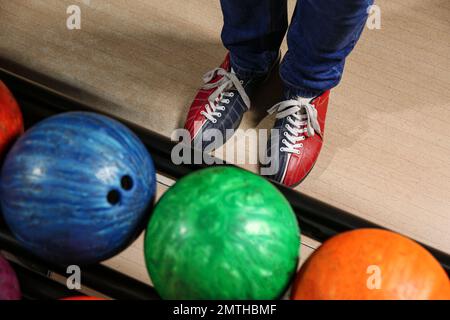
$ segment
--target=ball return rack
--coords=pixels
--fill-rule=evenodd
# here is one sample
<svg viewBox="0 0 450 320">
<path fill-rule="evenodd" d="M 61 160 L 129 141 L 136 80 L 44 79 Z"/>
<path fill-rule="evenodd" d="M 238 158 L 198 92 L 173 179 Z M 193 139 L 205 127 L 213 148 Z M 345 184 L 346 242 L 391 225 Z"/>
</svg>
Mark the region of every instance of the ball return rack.
<svg viewBox="0 0 450 320">
<path fill-rule="evenodd" d="M 171 151 L 175 143 L 166 137 L 127 121 L 97 110 L 70 97 L 16 74 L 11 67 L 5 68 L 0 58 L 0 79 L 10 88 L 21 107 L 26 129 L 48 117 L 59 113 L 71 111 L 92 111 L 110 116 L 122 122 L 138 135 L 152 156 L 158 173 L 172 178 L 176 180 L 196 170 L 203 169 L 206 165 L 174 165 L 171 160 Z M 38 258 L 23 248 L 11 234 L 4 222 L 0 217 L 0 249 L 15 257 L 12 263 L 21 284 L 24 299 L 58 299 L 82 294 L 73 290 L 69 290 L 66 286 L 49 278 L 50 274 L 66 275 L 66 266 L 55 264 Z M 345 211 L 274 182 L 272 182 L 289 201 L 297 217 L 301 228 L 302 234 L 321 242 L 339 233 L 360 228 L 385 228 L 351 214 Z M 112 299 L 126 299 L 155 300 L 160 299 L 154 288 L 117 271 L 100 264 L 82 267 L 82 284 Z M 450 275 L 450 255 L 429 246 L 421 244 L 441 263 L 446 272 Z"/>
</svg>

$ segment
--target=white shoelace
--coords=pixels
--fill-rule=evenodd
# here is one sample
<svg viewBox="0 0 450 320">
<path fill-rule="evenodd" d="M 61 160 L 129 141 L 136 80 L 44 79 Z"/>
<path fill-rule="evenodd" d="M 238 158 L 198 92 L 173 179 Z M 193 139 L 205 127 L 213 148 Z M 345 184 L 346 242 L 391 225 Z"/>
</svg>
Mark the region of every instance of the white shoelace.
<svg viewBox="0 0 450 320">
<path fill-rule="evenodd" d="M 225 111 L 225 105 L 229 104 L 230 100 L 229 98 L 234 96 L 234 92 L 226 92 L 234 88 L 235 88 L 241 96 L 248 109 L 250 108 L 250 100 L 242 85 L 243 81 L 238 79 L 236 75 L 233 71 L 229 72 L 222 68 L 216 68 L 204 74 L 203 79 L 205 84 L 202 88 L 207 89 L 217 88 L 210 96 L 208 99 L 209 103 L 205 105 L 205 110 L 200 113 L 213 123 L 217 122 L 216 117 L 220 118 L 222 115 L 221 111 Z M 208 83 L 217 76 L 222 76 L 222 78 L 215 83 Z"/>
<path fill-rule="evenodd" d="M 279 119 L 287 118 L 287 123 L 285 126 L 288 132 L 284 132 L 284 136 L 280 150 L 282 152 L 294 153 L 299 154 L 300 152 L 298 149 L 303 147 L 303 143 L 300 143 L 308 137 L 313 136 L 317 133 L 321 136 L 321 131 L 317 116 L 317 110 L 311 103 L 312 98 L 299 98 L 295 99 L 280 102 L 268 110 L 269 114 L 277 113 L 276 118 Z"/>
</svg>

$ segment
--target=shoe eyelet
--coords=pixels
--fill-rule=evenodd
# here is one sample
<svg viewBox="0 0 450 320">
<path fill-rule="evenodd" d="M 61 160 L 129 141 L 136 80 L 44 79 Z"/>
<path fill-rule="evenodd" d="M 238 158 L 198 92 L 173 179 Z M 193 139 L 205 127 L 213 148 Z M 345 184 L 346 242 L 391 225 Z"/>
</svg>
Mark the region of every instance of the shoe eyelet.
<svg viewBox="0 0 450 320">
<path fill-rule="evenodd" d="M 238 81 L 242 84 L 245 82 L 242 80 Z"/>
<path fill-rule="evenodd" d="M 232 97 L 234 97 L 234 93 L 232 92 L 230 92 L 229 96 Z"/>
<path fill-rule="evenodd" d="M 219 118 L 223 115 L 220 113 L 218 113 L 217 116 Z"/>
<path fill-rule="evenodd" d="M 286 143 L 287 142 L 286 139 L 282 139 L 282 143 Z"/>
<path fill-rule="evenodd" d="M 286 138 L 287 136 L 287 132 L 284 132 L 283 134 Z"/>
<path fill-rule="evenodd" d="M 212 121 L 215 125 L 217 122 L 217 120 L 215 119 Z"/>
</svg>

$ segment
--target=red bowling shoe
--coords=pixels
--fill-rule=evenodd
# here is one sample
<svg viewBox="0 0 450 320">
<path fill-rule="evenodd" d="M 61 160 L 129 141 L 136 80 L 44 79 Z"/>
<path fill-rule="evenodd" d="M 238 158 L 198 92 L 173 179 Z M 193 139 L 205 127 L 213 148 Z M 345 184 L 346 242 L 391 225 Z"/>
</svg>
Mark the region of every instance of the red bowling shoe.
<svg viewBox="0 0 450 320">
<path fill-rule="evenodd" d="M 205 74 L 203 78 L 204 84 L 197 94 L 189 110 L 185 124 L 185 128 L 189 131 L 192 143 L 195 148 L 205 151 L 205 147 L 209 147 L 207 151 L 217 148 L 223 144 L 230 138 L 239 125 L 245 112 L 249 109 L 251 104 L 250 98 L 256 89 L 267 79 L 275 65 L 279 63 L 279 57 L 268 73 L 252 74 L 251 76 L 241 77 L 235 73 L 231 67 L 230 59 L 230 55 L 228 54 L 219 68 L 214 69 Z M 217 133 L 221 134 L 221 139 L 217 141 Z"/>
<path fill-rule="evenodd" d="M 268 113 L 277 113 L 274 128 L 278 133 L 277 137 L 273 136 L 271 140 L 268 142 L 269 156 L 274 163 L 271 164 L 275 171 L 267 177 L 271 179 L 291 187 L 298 185 L 309 173 L 312 169 L 319 155 L 323 142 L 323 135 L 330 91 L 327 91 L 317 97 L 312 99 L 306 98 L 299 98 L 283 101 L 273 106 Z"/>
</svg>

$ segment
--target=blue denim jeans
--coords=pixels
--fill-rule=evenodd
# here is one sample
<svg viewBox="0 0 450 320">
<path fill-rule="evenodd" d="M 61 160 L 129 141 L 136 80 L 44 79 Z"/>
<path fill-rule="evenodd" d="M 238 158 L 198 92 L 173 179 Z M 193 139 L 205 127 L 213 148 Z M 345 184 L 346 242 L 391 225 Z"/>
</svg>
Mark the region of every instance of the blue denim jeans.
<svg viewBox="0 0 450 320">
<path fill-rule="evenodd" d="M 294 96 L 312 97 L 336 86 L 341 79 L 346 58 L 354 47 L 360 36 L 365 24 L 368 14 L 368 8 L 373 4 L 373 0 L 298 0 L 287 36 L 288 50 L 281 64 L 280 75 L 284 83 L 287 96 Z M 224 26 L 222 32 L 222 41 L 231 54 L 231 62 L 234 69 L 238 74 L 243 76 L 254 73 L 266 73 L 278 56 L 280 45 L 288 28 L 287 0 L 220 0 L 224 17 Z"/>
</svg>

